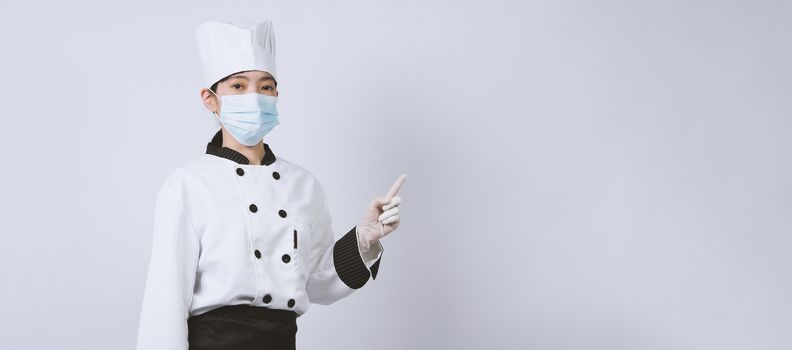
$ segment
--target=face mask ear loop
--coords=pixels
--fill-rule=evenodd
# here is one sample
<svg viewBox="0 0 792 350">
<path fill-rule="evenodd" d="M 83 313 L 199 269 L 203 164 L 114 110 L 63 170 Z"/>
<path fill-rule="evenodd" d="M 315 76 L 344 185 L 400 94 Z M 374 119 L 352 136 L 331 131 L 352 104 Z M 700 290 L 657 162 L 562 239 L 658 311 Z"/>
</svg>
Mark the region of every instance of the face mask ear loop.
<svg viewBox="0 0 792 350">
<path fill-rule="evenodd" d="M 219 101 L 223 100 L 215 93 L 210 89 L 208 90 L 217 97 L 218 101 Z M 218 114 L 216 114 L 218 113 L 213 111 L 212 113 L 215 115 L 219 122 L 220 121 L 221 123 L 221 120 Z"/>
</svg>

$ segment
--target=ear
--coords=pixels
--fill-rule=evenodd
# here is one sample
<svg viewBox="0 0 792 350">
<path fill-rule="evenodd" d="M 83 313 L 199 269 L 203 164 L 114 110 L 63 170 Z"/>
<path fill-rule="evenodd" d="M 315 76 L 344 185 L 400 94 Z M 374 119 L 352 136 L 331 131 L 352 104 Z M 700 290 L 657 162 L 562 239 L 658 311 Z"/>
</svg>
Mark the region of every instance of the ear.
<svg viewBox="0 0 792 350">
<path fill-rule="evenodd" d="M 200 93 L 201 98 L 204 105 L 209 111 L 214 112 L 218 112 L 218 108 L 219 102 L 218 104 L 217 97 L 207 88 L 201 88 L 199 93 Z"/>
</svg>

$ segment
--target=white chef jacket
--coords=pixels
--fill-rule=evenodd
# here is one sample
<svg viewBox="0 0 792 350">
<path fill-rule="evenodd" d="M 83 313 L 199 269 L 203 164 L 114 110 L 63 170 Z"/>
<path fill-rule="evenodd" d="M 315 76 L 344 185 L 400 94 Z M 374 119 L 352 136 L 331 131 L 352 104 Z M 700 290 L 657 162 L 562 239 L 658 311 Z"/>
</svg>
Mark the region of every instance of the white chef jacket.
<svg viewBox="0 0 792 350">
<path fill-rule="evenodd" d="M 265 154 L 260 165 L 250 165 L 247 157 L 232 149 L 222 146 L 222 130 L 219 130 L 207 145 L 206 153 L 171 172 L 156 196 L 152 247 L 141 311 L 137 342 L 137 350 L 188 350 L 187 319 L 225 305 L 245 304 L 259 307 L 292 310 L 299 316 L 308 310 L 310 303 L 330 304 L 349 295 L 368 281 L 369 277 L 376 278 L 383 247 L 378 240 L 366 255 L 361 252 L 354 227 L 335 242 L 327 200 L 321 184 L 311 172 L 281 157 L 276 158 L 268 144 L 264 144 Z"/>
</svg>

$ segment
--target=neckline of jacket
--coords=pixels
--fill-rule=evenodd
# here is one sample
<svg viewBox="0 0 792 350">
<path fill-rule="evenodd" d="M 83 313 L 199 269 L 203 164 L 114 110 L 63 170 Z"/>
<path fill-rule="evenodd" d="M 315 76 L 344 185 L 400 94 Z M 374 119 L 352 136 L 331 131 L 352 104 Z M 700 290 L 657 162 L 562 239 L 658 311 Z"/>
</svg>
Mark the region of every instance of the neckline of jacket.
<svg viewBox="0 0 792 350">
<path fill-rule="evenodd" d="M 205 154 L 208 154 L 224 158 L 231 160 L 239 164 L 250 164 L 249 160 L 246 156 L 235 150 L 227 147 L 222 146 L 223 137 L 221 128 L 216 133 L 207 145 Z M 267 143 L 263 143 L 264 149 L 265 150 L 264 155 L 260 164 L 268 166 L 275 162 L 276 157 Z"/>
</svg>

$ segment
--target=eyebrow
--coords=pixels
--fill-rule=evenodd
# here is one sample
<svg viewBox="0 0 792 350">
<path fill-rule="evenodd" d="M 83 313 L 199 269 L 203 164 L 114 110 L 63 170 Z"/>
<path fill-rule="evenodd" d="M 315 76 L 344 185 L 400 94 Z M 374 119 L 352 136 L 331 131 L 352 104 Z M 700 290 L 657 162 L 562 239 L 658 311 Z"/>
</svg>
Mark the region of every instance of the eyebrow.
<svg viewBox="0 0 792 350">
<path fill-rule="evenodd" d="M 245 76 L 241 75 L 233 75 L 228 79 L 235 78 L 241 78 L 246 80 L 250 80 Z M 269 80 L 273 80 L 274 82 L 274 78 L 271 76 L 266 76 L 268 77 L 263 77 L 258 81 Z"/>
</svg>

